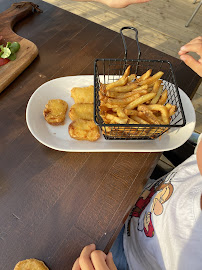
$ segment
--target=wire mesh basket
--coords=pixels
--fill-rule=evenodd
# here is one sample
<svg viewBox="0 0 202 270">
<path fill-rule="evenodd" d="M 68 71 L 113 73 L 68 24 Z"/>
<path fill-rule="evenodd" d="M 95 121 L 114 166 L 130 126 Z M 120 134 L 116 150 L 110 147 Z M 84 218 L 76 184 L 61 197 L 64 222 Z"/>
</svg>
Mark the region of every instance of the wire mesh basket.
<svg viewBox="0 0 202 270">
<path fill-rule="evenodd" d="M 133 27 L 123 27 L 120 31 L 124 46 L 125 51 L 125 55 L 124 59 L 96 59 L 94 65 L 94 120 L 101 129 L 105 139 L 114 140 L 149 140 L 156 139 L 171 128 L 184 126 L 186 122 L 182 104 L 172 66 L 169 61 L 161 60 L 150 60 L 140 59 L 141 54 L 138 39 L 138 31 Z M 105 123 L 100 112 L 100 95 L 99 95 L 101 84 L 108 84 L 116 81 L 123 76 L 124 73 L 129 65 L 131 73 L 135 73 L 138 77 L 145 73 L 147 70 L 152 69 L 152 74 L 162 71 L 164 73 L 161 79 L 163 80 L 163 90 L 167 88 L 168 94 L 166 102 L 176 106 L 176 111 L 174 115 L 171 116 L 170 123 L 158 125 L 154 124 L 129 124 Z M 138 50 L 138 59 L 127 59 L 127 46 L 122 31 L 125 29 L 130 29 L 135 31 Z"/>
</svg>

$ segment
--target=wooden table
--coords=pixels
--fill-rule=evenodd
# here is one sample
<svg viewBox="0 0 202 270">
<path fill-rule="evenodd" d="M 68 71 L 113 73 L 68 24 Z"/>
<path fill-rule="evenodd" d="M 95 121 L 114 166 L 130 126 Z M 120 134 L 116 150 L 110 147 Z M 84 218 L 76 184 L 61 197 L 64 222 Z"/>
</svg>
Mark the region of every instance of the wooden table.
<svg viewBox="0 0 202 270">
<path fill-rule="evenodd" d="M 129 211 L 139 195 L 144 184 L 152 172 L 160 157 L 160 153 L 71 153 L 52 150 L 39 143 L 31 134 L 26 125 L 25 116 L 26 105 L 33 92 L 41 85 L 51 79 L 63 76 L 83 74 L 93 74 L 93 63 L 95 58 L 118 58 L 123 56 L 123 45 L 119 34 L 85 19 L 46 3 L 39 1 L 35 1 L 44 12 L 40 14 L 35 14 L 26 18 L 15 26 L 16 33 L 30 40 L 36 44 L 39 50 L 39 55 L 31 65 L 8 87 L 0 95 L 0 214 L 0 270 L 11 270 L 18 261 L 33 257 L 44 261 L 51 270 L 71 269 L 73 263 L 84 246 L 90 243 L 95 243 L 98 249 L 108 251 L 115 238 L 120 230 Z M 141 44 L 142 55 L 149 59 L 169 59 L 173 65 L 179 87 L 192 97 L 197 88 L 200 78 L 180 61 L 145 45 Z M 132 59 L 136 54 L 134 40 L 127 38 Z M 7 9 L 13 1 L 0 0 L 0 11 Z"/>
</svg>

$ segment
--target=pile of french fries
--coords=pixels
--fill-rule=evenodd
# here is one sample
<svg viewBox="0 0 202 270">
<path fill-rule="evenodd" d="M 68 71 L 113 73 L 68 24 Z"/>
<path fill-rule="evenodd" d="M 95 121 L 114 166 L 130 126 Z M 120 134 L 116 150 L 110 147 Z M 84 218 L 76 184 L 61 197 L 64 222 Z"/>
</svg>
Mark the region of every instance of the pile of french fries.
<svg viewBox="0 0 202 270">
<path fill-rule="evenodd" d="M 163 90 L 163 83 L 161 78 L 164 74 L 161 70 L 152 76 L 152 70 L 150 69 L 140 77 L 137 78 L 136 74 L 130 74 L 131 66 L 128 66 L 123 76 L 117 81 L 107 84 L 101 84 L 99 92 L 100 106 L 100 114 L 105 124 L 128 124 L 159 125 L 169 125 L 172 115 L 174 115 L 176 110 L 176 106 L 166 102 L 168 97 L 168 93 L 167 89 Z M 147 134 L 152 132 L 152 129 L 144 129 Z M 105 131 L 109 132 L 113 129 L 106 127 Z M 158 131 L 161 132 L 166 129 L 163 128 Z M 137 130 L 141 132 L 141 129 Z"/>
</svg>

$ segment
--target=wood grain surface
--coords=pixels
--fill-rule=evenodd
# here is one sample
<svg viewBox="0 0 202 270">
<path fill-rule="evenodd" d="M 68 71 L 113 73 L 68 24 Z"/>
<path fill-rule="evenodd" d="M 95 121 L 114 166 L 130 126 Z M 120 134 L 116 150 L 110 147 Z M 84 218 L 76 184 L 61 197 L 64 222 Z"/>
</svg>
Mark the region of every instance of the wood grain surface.
<svg viewBox="0 0 202 270">
<path fill-rule="evenodd" d="M 4 43 L 11 42 L 18 42 L 20 45 L 20 49 L 17 53 L 17 57 L 16 60 L 12 61 L 1 67 L 0 72 L 0 93 L 20 74 L 28 67 L 38 54 L 38 49 L 34 43 L 16 34 L 13 30 L 14 25 L 19 21 L 23 19 L 24 17 L 32 15 L 33 6 L 29 2 L 25 3 L 26 2 L 22 2 L 18 4 L 14 4 L 9 8 L 0 14 L 0 36 L 2 36 Z"/>
<path fill-rule="evenodd" d="M 94 59 L 104 57 L 118 58 L 123 56 L 123 44 L 119 34 L 85 19 L 41 1 L 35 1 L 44 12 L 40 14 L 34 14 L 15 25 L 14 30 L 18 35 L 30 40 L 38 47 L 39 54 L 29 67 L 8 86 L 0 95 L 0 211 L 1 215 L 0 224 L 0 270 L 12 270 L 18 261 L 29 258 L 36 258 L 44 261 L 50 270 L 69 270 L 85 245 L 95 243 L 97 247 L 107 252 L 120 230 L 132 206 L 139 196 L 144 185 L 157 163 L 162 153 L 72 153 L 55 151 L 46 147 L 38 142 L 31 134 L 26 126 L 25 113 L 28 100 L 35 90 L 41 85 L 51 79 L 65 76 L 82 74 L 86 75 L 93 74 L 93 67 Z M 171 61 L 180 87 L 191 97 L 199 81 L 198 77 L 180 61 L 141 44 L 142 54 L 149 59 L 166 59 Z M 134 40 L 127 38 L 130 58 L 137 54 Z M 0 12 L 8 8 L 8 0 L 0 0 Z"/>
</svg>

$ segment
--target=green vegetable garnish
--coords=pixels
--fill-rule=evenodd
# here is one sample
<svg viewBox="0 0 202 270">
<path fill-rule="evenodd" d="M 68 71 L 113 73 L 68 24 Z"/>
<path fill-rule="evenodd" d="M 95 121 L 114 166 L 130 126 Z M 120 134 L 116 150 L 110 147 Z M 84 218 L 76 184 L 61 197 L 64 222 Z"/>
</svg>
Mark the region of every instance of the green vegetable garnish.
<svg viewBox="0 0 202 270">
<path fill-rule="evenodd" d="M 8 49 L 11 44 L 11 42 L 7 42 L 6 48 L 7 47 Z"/>
<path fill-rule="evenodd" d="M 20 44 L 18 42 L 14 42 L 10 44 L 12 45 L 9 46 L 9 48 L 11 52 L 12 53 L 16 53 L 20 48 Z"/>
<path fill-rule="evenodd" d="M 8 42 L 7 43 L 6 47 L 5 47 L 2 45 L 0 45 L 0 57 L 5 59 L 6 58 L 7 58 L 12 61 L 16 59 L 16 53 L 20 48 L 20 44 L 17 42 L 12 42 L 14 43 Z"/>
<path fill-rule="evenodd" d="M 9 60 L 14 61 L 16 59 L 16 55 L 17 54 L 13 53 L 8 57 Z"/>
<path fill-rule="evenodd" d="M 9 57 L 11 54 L 11 52 L 9 48 L 5 47 L 4 47 L 0 50 L 3 51 L 3 55 L 2 53 L 1 58 L 5 58 L 4 59 Z"/>
</svg>

